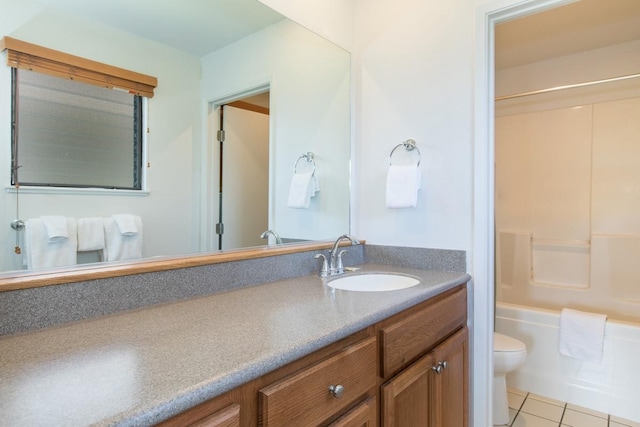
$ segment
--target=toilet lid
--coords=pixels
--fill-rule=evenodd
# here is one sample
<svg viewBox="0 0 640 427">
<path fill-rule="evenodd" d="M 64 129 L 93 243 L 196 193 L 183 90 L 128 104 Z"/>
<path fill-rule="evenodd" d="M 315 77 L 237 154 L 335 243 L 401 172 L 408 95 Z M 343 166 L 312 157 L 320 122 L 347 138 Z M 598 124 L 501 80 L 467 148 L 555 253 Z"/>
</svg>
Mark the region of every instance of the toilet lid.
<svg viewBox="0 0 640 427">
<path fill-rule="evenodd" d="M 506 335 L 495 332 L 494 335 L 494 351 L 505 352 L 516 352 L 526 350 L 526 347 L 524 343 L 516 339 Z"/>
</svg>

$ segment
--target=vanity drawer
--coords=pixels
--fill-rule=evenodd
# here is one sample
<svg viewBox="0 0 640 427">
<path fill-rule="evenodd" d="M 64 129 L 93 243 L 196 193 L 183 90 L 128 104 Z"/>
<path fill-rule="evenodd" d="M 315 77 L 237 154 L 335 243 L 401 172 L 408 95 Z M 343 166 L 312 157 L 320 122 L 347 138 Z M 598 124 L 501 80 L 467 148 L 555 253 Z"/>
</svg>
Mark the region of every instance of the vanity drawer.
<svg viewBox="0 0 640 427">
<path fill-rule="evenodd" d="M 383 378 L 387 378 L 400 370 L 433 347 L 456 330 L 466 324 L 467 302 L 467 295 L 465 287 L 454 292 L 445 294 L 428 301 L 426 306 L 396 320 L 392 320 L 381 327 L 379 332 L 381 349 L 381 374 Z"/>
<path fill-rule="evenodd" d="M 376 339 L 372 337 L 347 347 L 330 357 L 260 390 L 258 394 L 259 404 L 259 418 L 261 426 L 315 426 L 337 414 L 376 386 Z M 330 386 L 343 386 L 340 396 L 335 398 L 330 391 Z"/>
</svg>

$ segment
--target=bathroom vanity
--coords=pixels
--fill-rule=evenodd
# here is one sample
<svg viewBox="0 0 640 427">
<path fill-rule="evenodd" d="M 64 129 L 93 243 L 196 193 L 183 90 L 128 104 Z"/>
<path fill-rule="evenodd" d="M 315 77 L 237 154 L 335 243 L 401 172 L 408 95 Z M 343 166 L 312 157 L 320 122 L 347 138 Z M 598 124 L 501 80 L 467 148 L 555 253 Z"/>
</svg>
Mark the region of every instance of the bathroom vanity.
<svg viewBox="0 0 640 427">
<path fill-rule="evenodd" d="M 466 326 L 466 287 L 460 286 L 454 288 L 287 365 L 185 412 L 161 424 L 163 426 L 300 426 L 329 425 L 335 427 L 377 426 L 379 418 L 382 426 L 400 426 L 419 425 L 439 427 L 468 426 L 468 332 Z"/>
<path fill-rule="evenodd" d="M 392 292 L 358 292 L 333 289 L 315 273 L 106 315 L 1 337 L 0 425 L 32 425 L 189 425 L 242 426 L 321 425 L 347 426 L 407 425 L 406 416 L 422 425 L 467 426 L 468 415 L 467 281 L 471 278 L 466 273 L 416 269 L 364 263 L 358 273 L 385 271 L 418 277 L 420 285 Z"/>
</svg>

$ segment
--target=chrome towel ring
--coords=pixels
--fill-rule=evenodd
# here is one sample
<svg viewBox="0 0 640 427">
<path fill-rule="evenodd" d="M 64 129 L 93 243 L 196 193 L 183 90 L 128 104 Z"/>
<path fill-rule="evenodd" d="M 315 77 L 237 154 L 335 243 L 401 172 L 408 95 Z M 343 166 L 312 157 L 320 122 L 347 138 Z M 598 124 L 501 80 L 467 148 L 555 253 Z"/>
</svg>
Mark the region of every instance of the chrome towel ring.
<svg viewBox="0 0 640 427">
<path fill-rule="evenodd" d="M 409 139 L 395 146 L 391 151 L 389 158 L 390 166 L 392 163 L 392 158 L 394 153 L 398 148 L 403 147 L 404 147 L 407 152 L 415 151 L 416 152 L 418 156 L 418 160 L 416 166 L 419 166 L 420 164 L 421 159 L 421 155 L 420 151 L 417 146 L 415 140 L 411 139 Z"/>
<path fill-rule="evenodd" d="M 312 173 L 315 173 L 316 166 L 315 164 L 314 157 L 314 153 L 312 152 L 308 152 L 301 154 L 296 160 L 294 164 L 294 174 L 297 173 L 297 167 L 300 160 L 305 159 L 307 162 L 312 164 Z"/>
</svg>

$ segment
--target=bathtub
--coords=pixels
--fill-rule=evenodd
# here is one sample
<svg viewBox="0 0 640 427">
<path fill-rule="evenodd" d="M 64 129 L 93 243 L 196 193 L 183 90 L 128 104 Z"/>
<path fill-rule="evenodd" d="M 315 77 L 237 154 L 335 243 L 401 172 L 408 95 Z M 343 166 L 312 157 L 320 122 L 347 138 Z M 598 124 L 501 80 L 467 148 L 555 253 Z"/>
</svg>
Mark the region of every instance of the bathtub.
<svg viewBox="0 0 640 427">
<path fill-rule="evenodd" d="M 516 337 L 527 345 L 527 359 L 521 368 L 507 376 L 508 386 L 592 409 L 640 423 L 640 325 L 628 322 L 608 320 L 606 326 L 603 359 L 601 363 L 587 362 L 561 355 L 558 351 L 558 339 L 560 312 L 499 302 L 496 305 L 495 331 Z"/>
</svg>

